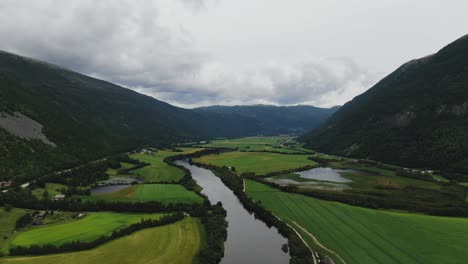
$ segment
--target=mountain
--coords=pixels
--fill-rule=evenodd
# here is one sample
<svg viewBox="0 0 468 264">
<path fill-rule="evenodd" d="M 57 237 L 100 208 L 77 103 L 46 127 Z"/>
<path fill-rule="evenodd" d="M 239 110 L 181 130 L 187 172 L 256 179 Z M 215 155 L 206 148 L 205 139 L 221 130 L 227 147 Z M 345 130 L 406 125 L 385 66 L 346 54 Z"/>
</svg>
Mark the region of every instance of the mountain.
<svg viewBox="0 0 468 264">
<path fill-rule="evenodd" d="M 64 168 L 115 153 L 120 153 L 145 144 L 164 144 L 189 140 L 221 136 L 232 137 L 254 135 L 261 131 L 261 126 L 256 119 L 220 113 L 205 113 L 176 107 L 111 83 L 86 76 L 55 65 L 5 52 L 0 53 L 0 178 L 23 177 L 32 177 L 52 170 Z"/>
<path fill-rule="evenodd" d="M 448 45 L 435 54 L 406 63 L 365 92 L 344 105 L 326 122 L 317 129 L 305 135 L 301 138 L 308 146 L 327 153 L 372 159 L 405 166 L 435 168 L 455 172 L 468 172 L 468 35 Z"/>
<path fill-rule="evenodd" d="M 217 106 L 201 107 L 194 110 L 200 113 L 207 113 L 230 114 L 249 118 L 256 119 L 262 127 L 262 134 L 272 135 L 283 134 L 301 134 L 317 127 L 322 123 L 330 116 L 339 109 L 339 107 L 325 108 L 320 108 L 312 106 L 303 105 L 293 106 L 256 105 L 255 105 L 249 106 Z"/>
</svg>

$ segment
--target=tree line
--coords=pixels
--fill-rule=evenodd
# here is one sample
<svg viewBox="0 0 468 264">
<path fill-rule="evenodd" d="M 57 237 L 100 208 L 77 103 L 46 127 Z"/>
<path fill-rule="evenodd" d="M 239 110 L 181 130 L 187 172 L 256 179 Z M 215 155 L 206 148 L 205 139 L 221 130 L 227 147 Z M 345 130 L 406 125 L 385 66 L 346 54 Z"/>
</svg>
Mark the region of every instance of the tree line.
<svg viewBox="0 0 468 264">
<path fill-rule="evenodd" d="M 144 219 L 143 217 L 139 223 L 132 224 L 124 228 L 118 230 L 114 230 L 110 236 L 103 235 L 92 241 L 87 242 L 81 241 L 73 241 L 58 245 L 49 244 L 24 246 L 14 246 L 9 249 L 9 254 L 13 256 L 24 255 L 40 255 L 75 251 L 88 250 L 96 247 L 112 240 L 129 235 L 139 230 L 170 224 L 181 220 L 185 217 L 181 211 L 173 214 L 164 216 L 159 219 Z"/>
<path fill-rule="evenodd" d="M 210 165 L 202 164 L 191 161 L 192 164 L 209 169 L 214 172 L 215 175 L 219 177 L 226 186 L 232 190 L 239 199 L 246 210 L 251 213 L 254 213 L 255 217 L 262 220 L 269 227 L 273 226 L 278 229 L 279 233 L 284 237 L 288 239 L 289 252 L 291 257 L 290 262 L 292 264 L 306 264 L 313 263 L 313 259 L 312 254 L 296 233 L 284 222 L 279 219 L 270 212 L 259 205 L 247 196 L 243 190 L 243 179 L 227 169 L 228 168 L 222 168 Z"/>
</svg>

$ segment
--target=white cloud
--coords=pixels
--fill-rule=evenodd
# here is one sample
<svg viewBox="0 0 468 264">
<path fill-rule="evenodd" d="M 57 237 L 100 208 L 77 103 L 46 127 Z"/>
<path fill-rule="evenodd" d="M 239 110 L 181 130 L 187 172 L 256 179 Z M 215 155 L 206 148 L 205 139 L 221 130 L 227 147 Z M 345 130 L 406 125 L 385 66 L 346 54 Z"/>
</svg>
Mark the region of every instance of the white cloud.
<svg viewBox="0 0 468 264">
<path fill-rule="evenodd" d="M 354 3 L 347 4 L 347 11 L 343 13 L 343 6 L 331 2 L 321 3 L 315 1 L 295 0 L 291 2 L 267 0 L 243 1 L 197 0 L 119 0 L 64 0 L 29 1 L 25 0 L 1 0 L 0 5 L 0 49 L 44 60 L 87 74 L 120 84 L 168 102 L 187 107 L 215 104 L 244 104 L 261 103 L 284 104 L 311 104 L 319 106 L 330 106 L 343 103 L 370 87 L 389 68 L 383 67 L 369 70 L 369 65 L 392 65 L 405 62 L 406 57 L 398 57 L 404 46 L 417 47 L 418 51 L 427 53 L 428 48 L 420 43 L 431 43 L 440 48 L 440 40 L 430 42 L 423 38 L 420 42 L 390 42 L 395 31 L 393 17 L 382 16 L 382 21 L 373 19 L 383 12 L 396 9 L 405 11 L 401 18 L 413 18 L 411 10 L 419 7 L 400 0 L 394 4 L 386 3 L 384 8 L 380 8 L 372 1 L 367 1 L 368 9 L 353 9 Z M 429 0 L 424 13 L 418 12 L 420 24 L 426 24 L 440 14 L 437 1 Z M 397 20 L 403 39 L 413 35 L 411 25 L 416 24 Z M 450 15 L 459 26 L 466 17 L 463 13 Z M 458 34 L 459 27 L 442 27 L 451 29 L 450 35 Z M 354 63 L 359 58 L 360 64 Z"/>
</svg>

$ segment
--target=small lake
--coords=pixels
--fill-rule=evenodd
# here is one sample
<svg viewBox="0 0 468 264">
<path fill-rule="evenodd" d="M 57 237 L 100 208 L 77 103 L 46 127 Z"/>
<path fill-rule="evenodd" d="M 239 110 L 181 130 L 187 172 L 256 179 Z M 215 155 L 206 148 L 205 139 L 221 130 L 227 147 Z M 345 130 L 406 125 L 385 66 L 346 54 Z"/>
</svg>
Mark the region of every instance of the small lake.
<svg viewBox="0 0 468 264">
<path fill-rule="evenodd" d="M 301 175 L 299 176 L 306 179 L 318 180 L 321 181 L 325 181 L 341 183 L 347 183 L 352 182 L 352 180 L 342 177 L 340 173 L 347 172 L 357 172 L 353 170 L 340 169 L 336 169 L 325 167 L 320 167 L 318 168 L 314 168 L 306 171 L 296 172 L 295 174 Z"/>
<path fill-rule="evenodd" d="M 91 195 L 95 195 L 112 193 L 126 188 L 132 185 L 128 184 L 123 184 L 121 185 L 109 185 L 96 187 L 91 190 Z"/>
<path fill-rule="evenodd" d="M 289 254 L 282 251 L 281 246 L 288 242 L 286 238 L 282 237 L 274 227 L 268 228 L 265 223 L 255 218 L 254 215 L 246 211 L 238 199 L 230 189 L 216 176 L 210 171 L 194 165 L 190 165 L 186 160 L 180 160 L 175 163 L 184 167 L 191 171 L 192 176 L 203 189 L 202 193 L 206 195 L 211 203 L 214 204 L 220 201 L 227 212 L 227 219 L 229 223 L 227 240 L 225 243 L 225 255 L 221 262 L 223 264 L 253 264 L 258 263 L 281 264 L 289 263 Z"/>
</svg>

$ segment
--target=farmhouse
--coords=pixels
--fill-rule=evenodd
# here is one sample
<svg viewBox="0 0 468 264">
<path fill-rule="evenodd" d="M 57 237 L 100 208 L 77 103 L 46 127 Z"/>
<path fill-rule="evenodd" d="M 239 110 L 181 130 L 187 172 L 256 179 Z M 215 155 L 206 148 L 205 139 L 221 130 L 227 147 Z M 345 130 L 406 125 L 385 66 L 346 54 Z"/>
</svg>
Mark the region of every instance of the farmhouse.
<svg viewBox="0 0 468 264">
<path fill-rule="evenodd" d="M 33 225 L 41 225 L 42 223 L 42 221 L 45 217 L 46 216 L 46 212 L 45 211 L 41 211 L 35 215 L 33 219 Z"/>
<path fill-rule="evenodd" d="M 4 181 L 0 182 L 0 187 L 10 187 L 12 183 L 11 181 Z"/>
<path fill-rule="evenodd" d="M 66 195 L 60 194 L 56 195 L 55 195 L 53 199 L 53 200 L 58 201 L 64 200 L 65 196 Z"/>
<path fill-rule="evenodd" d="M 144 149 L 141 149 L 140 153 L 143 154 L 153 154 L 153 151 L 150 149 L 142 148 Z"/>
</svg>

